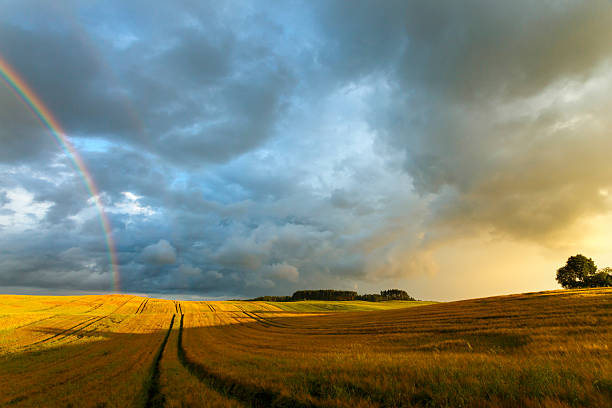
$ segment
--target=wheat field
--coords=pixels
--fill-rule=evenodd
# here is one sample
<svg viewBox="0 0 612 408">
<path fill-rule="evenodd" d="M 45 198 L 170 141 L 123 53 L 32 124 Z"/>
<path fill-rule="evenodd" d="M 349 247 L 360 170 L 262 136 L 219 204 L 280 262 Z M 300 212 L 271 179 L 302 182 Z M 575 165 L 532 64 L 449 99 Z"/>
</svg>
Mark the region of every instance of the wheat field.
<svg viewBox="0 0 612 408">
<path fill-rule="evenodd" d="M 422 407 L 611 407 L 612 399 L 612 288 L 533 293 L 444 303 L 420 302 L 295 302 L 287 303 L 232 301 L 203 302 L 166 300 L 125 295 L 47 297 L 0 295 L 0 406 L 17 407 L 354 407 Z"/>
</svg>

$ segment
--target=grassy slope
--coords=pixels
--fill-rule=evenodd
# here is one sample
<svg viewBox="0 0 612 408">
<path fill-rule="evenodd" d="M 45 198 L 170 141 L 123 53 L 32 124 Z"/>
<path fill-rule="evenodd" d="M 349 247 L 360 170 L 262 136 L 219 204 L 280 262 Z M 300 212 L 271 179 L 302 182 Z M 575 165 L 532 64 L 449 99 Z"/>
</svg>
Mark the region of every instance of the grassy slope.
<svg viewBox="0 0 612 408">
<path fill-rule="evenodd" d="M 179 360 L 177 351 L 177 347 L 179 328 L 178 320 L 170 335 L 169 340 L 161 361 L 160 390 L 164 398 L 164 406 L 169 408 L 192 407 L 240 407 L 241 405 L 237 402 L 220 394 L 203 383 L 186 369 Z"/>
<path fill-rule="evenodd" d="M 414 308 L 365 313 L 330 313 L 320 316 L 281 318 L 269 317 L 262 321 L 238 325 L 202 327 L 195 323 L 184 333 L 184 345 L 187 357 L 222 384 L 234 382 L 243 393 L 265 390 L 272 403 L 290 400 L 293 404 L 356 407 L 397 406 L 420 406 L 567 407 L 572 406 L 609 407 L 612 399 L 612 289 L 536 293 L 447 303 Z"/>
<path fill-rule="evenodd" d="M 377 302 L 355 301 L 329 302 L 331 301 L 299 301 L 295 302 L 265 302 L 285 311 L 298 312 L 330 312 L 353 311 L 370 311 L 387 310 L 427 305 L 436 303 L 437 302 L 415 301 L 395 301 Z"/>
<path fill-rule="evenodd" d="M 267 302 L 177 302 L 124 295 L 92 296 L 28 296 L 0 295 L 0 406 L 103 406 L 142 406 L 146 400 L 146 394 L 154 358 L 163 340 L 172 315 L 187 313 L 198 317 L 199 326 L 255 322 L 260 314 L 271 313 L 275 316 L 295 315 Z M 177 360 L 177 325 L 171 332 L 159 366 L 160 375 L 159 387 L 165 398 L 167 406 L 180 406 L 185 403 L 197 406 L 240 406 L 237 402 L 221 395 L 190 374 Z M 309 311 L 321 311 L 320 304 Z M 328 304 L 327 309 L 334 309 L 333 304 Z"/>
<path fill-rule="evenodd" d="M 153 357 L 163 338 L 171 316 L 167 314 L 135 314 L 144 299 L 131 296 L 39 297 L 4 297 L 0 298 L 0 337 L 2 341 L 0 352 L 0 406 L 67 406 L 141 406 L 143 401 L 142 391 L 144 380 L 148 376 Z M 22 314 L 30 317 L 25 324 L 14 324 Z"/>
<path fill-rule="evenodd" d="M 0 296 L 0 406 L 144 406 L 148 381 L 173 314 L 176 318 L 157 369 L 157 400 L 166 400 L 166 406 L 274 406 L 335 406 L 358 407 L 395 406 L 543 406 L 556 407 L 579 406 L 608 407 L 612 398 L 612 288 L 535 293 L 434 304 L 398 302 L 179 302 L 122 295 L 66 297 Z M 185 326 L 182 332 L 183 360 L 178 358 L 178 322 L 183 314 Z"/>
</svg>

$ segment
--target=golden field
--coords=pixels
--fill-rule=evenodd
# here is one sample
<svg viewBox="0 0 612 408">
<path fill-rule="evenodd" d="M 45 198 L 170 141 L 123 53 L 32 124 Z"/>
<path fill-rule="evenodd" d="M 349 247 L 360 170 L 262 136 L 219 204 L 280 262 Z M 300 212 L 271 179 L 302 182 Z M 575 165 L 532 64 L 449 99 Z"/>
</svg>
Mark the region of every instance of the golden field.
<svg viewBox="0 0 612 408">
<path fill-rule="evenodd" d="M 612 288 L 545 292 L 478 299 L 447 303 L 407 302 L 296 302 L 288 303 L 232 301 L 214 302 L 176 301 L 124 295 L 58 297 L 0 295 L 0 406 L 17 407 L 221 407 L 266 406 L 291 407 L 439 407 L 611 407 L 612 399 Z"/>
</svg>

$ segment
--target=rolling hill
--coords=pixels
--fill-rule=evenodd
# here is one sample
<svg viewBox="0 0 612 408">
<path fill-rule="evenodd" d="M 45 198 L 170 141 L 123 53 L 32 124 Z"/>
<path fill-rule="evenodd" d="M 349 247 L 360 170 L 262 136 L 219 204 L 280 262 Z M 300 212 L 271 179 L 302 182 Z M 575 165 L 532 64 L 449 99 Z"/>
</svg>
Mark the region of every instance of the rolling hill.
<svg viewBox="0 0 612 408">
<path fill-rule="evenodd" d="M 284 303 L 227 301 L 211 302 L 175 301 L 124 295 L 57 297 L 0 295 L 0 406 L 29 407 L 227 406 L 340 407 L 415 406 L 569 407 L 574 406 L 609 407 L 612 397 L 612 288 L 543 292 L 442 303 L 420 302 L 300 302 Z"/>
</svg>

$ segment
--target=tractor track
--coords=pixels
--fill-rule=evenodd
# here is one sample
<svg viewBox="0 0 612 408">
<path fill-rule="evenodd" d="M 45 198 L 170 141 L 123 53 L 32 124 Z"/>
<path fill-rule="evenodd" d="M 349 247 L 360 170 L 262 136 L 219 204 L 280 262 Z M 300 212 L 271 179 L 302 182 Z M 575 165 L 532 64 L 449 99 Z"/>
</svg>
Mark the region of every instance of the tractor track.
<svg viewBox="0 0 612 408">
<path fill-rule="evenodd" d="M 98 309 L 103 306 L 104 306 L 105 303 L 99 303 L 99 304 L 91 308 L 85 312 L 83 313 L 88 314 Z"/>
<path fill-rule="evenodd" d="M 34 325 L 40 322 L 54 318 L 60 315 L 53 315 L 47 317 L 24 324 L 20 326 L 15 327 L 11 330 L 15 330 L 30 326 Z"/>
<path fill-rule="evenodd" d="M 162 408 L 165 404 L 165 396 L 161 393 L 159 381 L 160 375 L 160 369 L 159 367 L 161 359 L 169 337 L 173 327 L 176 315 L 173 313 L 169 327 L 161 344 L 155 356 L 150 372 L 150 374 L 145 383 L 144 390 L 144 395 L 146 395 L 145 408 Z"/>
<path fill-rule="evenodd" d="M 150 299 L 144 299 L 139 306 L 136 312 L 134 313 L 139 314 L 143 313 L 144 310 L 149 300 Z"/>
<path fill-rule="evenodd" d="M 183 314 L 180 302 L 178 301 L 174 301 L 175 311 L 176 309 L 176 314 L 181 315 Z"/>
<path fill-rule="evenodd" d="M 272 327 L 272 325 L 268 323 L 268 322 L 254 314 L 254 313 L 243 310 L 242 313 L 259 324 L 266 328 L 271 327 Z"/>
<path fill-rule="evenodd" d="M 141 311 L 140 310 L 145 302 L 146 302 L 146 299 L 145 299 L 143 300 L 142 300 L 137 309 L 135 313 L 136 314 L 137 314 Z"/>
<path fill-rule="evenodd" d="M 255 312 L 247 311 L 244 307 L 236 305 L 238 309 L 240 309 L 241 310 L 243 314 L 252 319 L 256 322 L 267 328 L 270 327 L 284 328 L 286 326 L 279 325 L 278 323 L 270 321 L 270 320 L 262 317 L 258 314 Z"/>
<path fill-rule="evenodd" d="M 94 323 L 106 317 L 107 316 L 103 316 L 98 318 L 94 317 L 89 318 L 75 325 L 61 331 L 51 336 L 41 340 L 37 341 L 26 346 L 29 347 L 48 342 L 67 333 L 67 335 L 60 338 L 55 341 L 58 341 L 67 336 L 71 334 L 77 333 L 84 328 L 89 326 Z M 79 326 L 83 326 L 79 328 Z"/>
<path fill-rule="evenodd" d="M 24 346 L 26 349 L 43 343 L 47 344 L 50 342 L 55 343 L 64 339 L 71 335 L 74 335 L 80 332 L 84 329 L 104 319 L 109 317 L 126 304 L 130 301 L 133 297 L 123 303 L 119 306 L 112 312 L 107 315 L 101 316 L 94 316 L 71 327 L 63 330 L 51 336 L 46 338 Z"/>
<path fill-rule="evenodd" d="M 322 405 L 301 400 L 286 395 L 282 395 L 278 392 L 270 389 L 251 384 L 241 382 L 237 380 L 217 374 L 211 371 L 204 365 L 189 358 L 186 354 L 182 344 L 183 328 L 183 323 L 184 315 L 181 315 L 178 337 L 178 345 L 177 349 L 179 361 L 192 374 L 206 385 L 221 394 L 255 408 L 278 407 L 317 408 Z"/>
<path fill-rule="evenodd" d="M 79 300 L 80 299 L 74 299 L 72 300 L 71 300 L 62 304 L 60 304 L 45 308 L 33 311 L 33 313 L 37 313 L 54 309 L 61 307 L 63 307 L 67 305 L 75 302 Z"/>
<path fill-rule="evenodd" d="M 149 299 L 147 299 L 143 305 L 142 309 L 140 310 L 140 314 L 142 314 L 147 306 L 149 302 Z"/>
<path fill-rule="evenodd" d="M 269 325 L 273 327 L 282 328 L 284 329 L 290 327 L 290 326 L 276 322 L 271 319 L 262 316 L 258 313 L 254 312 L 249 312 L 256 318 L 263 322 L 265 322 Z"/>
</svg>

